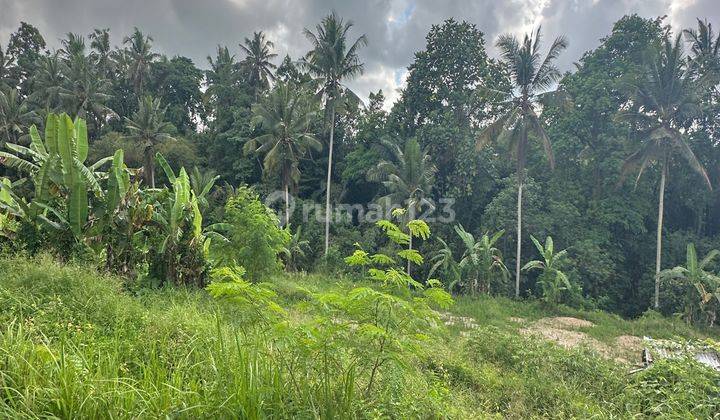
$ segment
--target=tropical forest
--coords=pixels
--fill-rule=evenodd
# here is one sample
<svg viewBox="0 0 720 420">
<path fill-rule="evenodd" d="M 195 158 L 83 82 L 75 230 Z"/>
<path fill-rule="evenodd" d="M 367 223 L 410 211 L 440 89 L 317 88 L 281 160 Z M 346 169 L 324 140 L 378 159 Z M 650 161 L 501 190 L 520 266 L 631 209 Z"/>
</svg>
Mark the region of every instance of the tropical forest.
<svg viewBox="0 0 720 420">
<path fill-rule="evenodd" d="M 702 15 L 689 27 L 677 27 L 669 18 L 628 13 L 608 27 L 593 48 L 569 58 L 573 36 L 548 37 L 545 25 L 489 37 L 482 26 L 456 15 L 430 25 L 398 91 L 362 94 L 352 87 L 367 77 L 365 53 L 382 49 L 351 16 L 328 10 L 291 37 L 305 48 L 293 56 L 279 52 L 271 32 L 239 26 L 235 43 L 209 49 L 203 62 L 159 49 L 151 25 L 120 34 L 112 28 L 79 29 L 68 19 L 57 42 L 28 20 L 13 22 L 13 32 L 0 36 L 0 419 L 258 418 L 718 418 L 720 413 L 720 32 Z"/>
</svg>

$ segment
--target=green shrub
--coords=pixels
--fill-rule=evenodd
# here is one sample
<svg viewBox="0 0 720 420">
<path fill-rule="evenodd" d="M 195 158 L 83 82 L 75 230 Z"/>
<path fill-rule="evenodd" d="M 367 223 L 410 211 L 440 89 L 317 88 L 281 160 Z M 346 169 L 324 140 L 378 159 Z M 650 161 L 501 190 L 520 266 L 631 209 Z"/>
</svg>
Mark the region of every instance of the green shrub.
<svg viewBox="0 0 720 420">
<path fill-rule="evenodd" d="M 229 226 L 226 235 L 229 241 L 225 243 L 213 243 L 211 257 L 219 266 L 241 266 L 245 268 L 250 279 L 257 281 L 263 277 L 278 271 L 283 266 L 279 256 L 290 240 L 290 235 L 288 231 L 281 229 L 276 215 L 261 202 L 259 196 L 251 189 L 247 187 L 239 187 L 236 191 L 234 196 L 229 199 L 225 207 L 224 222 Z"/>
<path fill-rule="evenodd" d="M 699 418 L 716 418 L 720 412 L 720 375 L 714 370 L 691 359 L 666 359 L 657 361 L 649 368 L 634 375 L 631 384 L 626 392 L 626 403 L 630 411 L 649 417 Z"/>
</svg>

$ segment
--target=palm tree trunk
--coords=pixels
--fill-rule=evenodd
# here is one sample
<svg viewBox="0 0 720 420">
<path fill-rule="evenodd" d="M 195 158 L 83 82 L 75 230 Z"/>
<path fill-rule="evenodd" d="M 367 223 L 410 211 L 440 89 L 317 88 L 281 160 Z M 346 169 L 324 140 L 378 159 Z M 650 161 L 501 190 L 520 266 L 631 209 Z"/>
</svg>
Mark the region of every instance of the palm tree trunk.
<svg viewBox="0 0 720 420">
<path fill-rule="evenodd" d="M 289 211 L 289 192 L 288 185 L 286 182 L 284 186 L 285 204 L 285 227 L 289 226 L 289 220 L 290 216 Z"/>
<path fill-rule="evenodd" d="M 334 141 L 334 128 L 335 116 L 334 103 L 330 102 L 332 107 L 331 112 L 331 117 L 330 138 L 329 147 L 328 164 L 326 188 L 326 196 L 325 219 L 325 256 L 328 256 L 329 244 L 330 209 L 331 176 Z"/>
<path fill-rule="evenodd" d="M 519 176 L 518 194 L 517 199 L 517 237 L 516 260 L 516 269 L 515 292 L 515 297 L 519 299 L 520 285 L 521 256 L 521 242 L 522 236 L 521 232 L 522 224 L 522 198 L 523 182 Z"/>
<path fill-rule="evenodd" d="M 654 308 L 659 309 L 659 298 L 660 278 L 661 262 L 662 240 L 663 215 L 664 211 L 664 196 L 667 171 L 667 158 L 662 163 L 659 199 L 657 234 L 656 257 L 655 278 L 654 303 Z"/>
<path fill-rule="evenodd" d="M 409 246 L 408 248 L 411 252 L 413 248 L 413 238 L 411 233 L 410 235 L 409 242 Z M 411 274 L 411 263 L 409 259 L 407 262 L 407 273 L 409 277 Z"/>
<path fill-rule="evenodd" d="M 144 172 L 144 177 L 146 184 L 152 188 L 155 188 L 154 167 L 154 158 L 152 150 L 146 150 L 145 155 L 145 162 L 143 170 Z"/>
</svg>

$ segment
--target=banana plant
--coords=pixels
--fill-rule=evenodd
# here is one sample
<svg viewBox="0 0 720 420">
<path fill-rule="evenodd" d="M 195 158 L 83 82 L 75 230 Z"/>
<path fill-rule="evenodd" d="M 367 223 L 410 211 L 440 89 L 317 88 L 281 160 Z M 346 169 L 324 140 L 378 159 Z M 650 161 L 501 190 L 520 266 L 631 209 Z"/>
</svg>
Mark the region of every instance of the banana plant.
<svg viewBox="0 0 720 420">
<path fill-rule="evenodd" d="M 428 273 L 427 279 L 436 278 L 436 273 L 440 270 L 442 273 L 443 278 L 448 284 L 448 290 L 452 292 L 462 280 L 462 274 L 458 263 L 453 256 L 453 252 L 449 245 L 442 238 L 437 238 L 443 247 L 434 253 L 430 259 L 432 265 Z"/>
<path fill-rule="evenodd" d="M 498 276 L 506 280 L 509 276 L 509 272 L 502 260 L 502 256 L 500 250 L 493 245 L 503 236 L 504 230 L 495 233 L 492 237 L 487 233 L 483 234 L 479 240 L 476 240 L 472 234 L 464 229 L 462 225 L 456 225 L 454 228 L 461 240 L 465 249 L 459 264 L 460 270 L 470 282 L 469 287 L 472 295 L 478 292 L 485 293 L 490 293 L 490 288 L 493 277 Z"/>
<path fill-rule="evenodd" d="M 146 229 L 152 220 L 154 209 L 153 205 L 146 198 L 146 193 L 140 189 L 139 181 L 131 182 L 130 169 L 124 164 L 124 154 L 122 149 L 118 149 L 113 156 L 111 166 L 103 177 L 106 181 L 106 189 L 101 197 L 95 200 L 91 217 L 90 227 L 85 233 L 90 243 L 95 246 L 97 251 L 105 251 L 105 268 L 120 275 L 133 276 L 132 270 L 144 257 L 147 251 L 146 242 Z"/>
<path fill-rule="evenodd" d="M 308 240 L 302 239 L 302 226 L 299 226 L 293 234 L 289 224 L 286 228 L 291 234 L 290 237 L 290 241 L 281 251 L 281 253 L 284 257 L 286 270 L 292 272 L 297 271 L 297 259 L 306 257 L 306 250 L 310 249 L 310 244 Z"/>
<path fill-rule="evenodd" d="M 227 226 L 221 223 L 215 224 L 203 229 L 203 219 L 198 196 L 193 188 L 190 178 L 185 168 L 181 168 L 178 174 L 174 173 L 163 156 L 157 152 L 156 160 L 165 173 L 171 185 L 171 189 L 156 190 L 156 199 L 158 206 L 152 217 L 156 227 L 160 230 L 162 239 L 158 249 L 163 266 L 158 274 L 175 283 L 202 282 L 210 240 L 228 241 L 221 233 Z M 202 191 L 212 188 L 211 184 Z"/>
<path fill-rule="evenodd" d="M 22 210 L 18 204 L 12 192 L 13 183 L 7 178 L 0 178 L 0 208 L 5 211 L 0 212 L 0 236 L 10 240 L 14 240 L 19 224 L 17 218 L 18 216 L 22 217 Z"/>
<path fill-rule="evenodd" d="M 34 196 L 24 214 L 33 224 L 38 220 L 48 221 L 51 216 L 54 220 L 53 227 L 68 226 L 76 237 L 80 237 L 88 218 L 89 211 L 88 190 L 100 198 L 104 195 L 98 179 L 97 169 L 113 157 L 102 159 L 90 166 L 85 165 L 88 155 L 88 145 L 87 126 L 85 120 L 79 118 L 74 121 L 65 113 L 59 115 L 50 113 L 47 117 L 45 128 L 45 140 L 42 139 L 36 126 L 31 126 L 30 131 L 31 142 L 29 147 L 7 142 L 6 146 L 11 152 L 0 152 L 3 164 L 29 175 L 34 185 Z M 62 203 L 62 211 L 53 207 L 58 201 Z"/>
<path fill-rule="evenodd" d="M 717 317 L 717 308 L 720 303 L 720 278 L 707 269 L 720 254 L 720 250 L 712 250 L 700 261 L 693 243 L 687 244 L 686 265 L 660 271 L 660 279 L 665 281 L 675 279 L 682 281 L 686 286 L 684 317 L 688 323 L 692 323 L 697 311 L 704 314 L 709 325 L 713 326 Z"/>
<path fill-rule="evenodd" d="M 563 291 L 568 290 L 572 287 L 566 274 L 559 269 L 560 262 L 568 255 L 566 250 L 555 252 L 552 236 L 548 236 L 544 246 L 531 234 L 531 239 L 541 256 L 543 260 L 534 260 L 529 262 L 523 266 L 522 271 L 529 271 L 535 269 L 543 271 L 536 281 L 541 288 L 542 294 L 541 299 L 547 303 L 554 305 L 560 303 Z"/>
</svg>

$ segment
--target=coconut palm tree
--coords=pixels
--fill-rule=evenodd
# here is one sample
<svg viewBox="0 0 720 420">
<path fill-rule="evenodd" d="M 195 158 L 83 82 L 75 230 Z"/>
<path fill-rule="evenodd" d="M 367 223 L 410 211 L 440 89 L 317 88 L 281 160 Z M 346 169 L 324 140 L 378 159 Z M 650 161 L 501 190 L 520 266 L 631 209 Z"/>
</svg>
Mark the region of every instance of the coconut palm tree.
<svg viewBox="0 0 720 420">
<path fill-rule="evenodd" d="M 16 89 L 11 89 L 6 92 L 0 91 L 0 130 L 6 135 L 5 140 L 10 143 L 17 143 L 19 139 L 24 137 L 24 133 L 27 133 L 30 126 L 35 123 L 39 123 L 40 119 L 36 113 L 32 108 L 28 100 L 21 97 Z"/>
<path fill-rule="evenodd" d="M 62 87 L 65 82 L 65 75 L 69 71 L 57 52 L 50 55 L 40 57 L 37 69 L 33 77 L 34 92 L 29 97 L 35 104 L 42 104 L 45 114 L 55 111 L 60 105 L 60 95 Z"/>
<path fill-rule="evenodd" d="M 89 35 L 91 51 L 90 55 L 94 63 L 98 68 L 104 77 L 110 77 L 112 73 L 114 65 L 112 58 L 112 51 L 110 41 L 109 29 L 105 28 L 106 29 L 96 29 Z"/>
<path fill-rule="evenodd" d="M 478 150 L 492 141 L 502 138 L 509 140 L 510 149 L 516 160 L 516 169 L 518 182 L 517 209 L 517 235 L 515 297 L 519 297 L 520 288 L 522 229 L 522 197 L 526 157 L 529 146 L 529 140 L 532 136 L 541 142 L 552 169 L 555 164 L 550 141 L 540 121 L 538 107 L 542 101 L 551 97 L 560 98 L 559 92 L 548 92 L 554 83 L 558 81 L 561 75 L 554 63 L 558 56 L 568 46 L 565 37 L 556 38 L 544 58 L 540 54 L 541 31 L 539 27 L 534 34 L 526 34 L 522 42 L 512 35 L 501 35 L 496 44 L 501 54 L 501 59 L 508 68 L 513 88 L 509 93 L 487 89 L 505 108 L 505 112 L 494 122 L 481 131 L 476 142 Z"/>
<path fill-rule="evenodd" d="M 701 75 L 711 78 L 713 82 L 717 83 L 720 79 L 720 34 L 716 37 L 713 30 L 712 25 L 705 20 L 697 19 L 697 29 L 685 29 L 683 32 L 687 40 L 690 44 L 691 57 L 693 65 Z"/>
<path fill-rule="evenodd" d="M 71 61 L 74 57 L 81 56 L 85 56 L 85 42 L 84 37 L 78 34 L 72 33 L 67 33 L 66 39 L 61 40 L 62 47 L 61 51 L 63 56 L 67 61 Z"/>
<path fill-rule="evenodd" d="M 392 152 L 393 161 L 383 160 L 368 172 L 368 180 L 382 183 L 386 191 L 386 195 L 379 197 L 378 201 L 389 207 L 398 203 L 406 203 L 408 211 L 407 216 L 410 222 L 421 212 L 423 207 L 432 207 L 432 203 L 427 198 L 431 193 L 437 170 L 433 164 L 430 156 L 427 151 L 423 151 L 415 138 L 407 140 L 402 150 L 398 145 L 384 141 L 385 146 Z M 412 237 L 410 234 L 409 249 L 413 248 Z M 410 261 L 406 269 L 410 272 Z"/>
<path fill-rule="evenodd" d="M 149 36 L 144 35 L 138 28 L 135 28 L 133 34 L 124 38 L 123 43 L 129 47 L 126 50 L 127 58 L 129 62 L 128 70 L 129 72 L 128 77 L 132 84 L 137 98 L 141 97 L 150 72 L 150 66 L 160 55 L 151 51 L 153 39 Z"/>
<path fill-rule="evenodd" d="M 269 88 L 271 83 L 274 79 L 273 71 L 278 67 L 270 61 L 278 55 L 272 52 L 273 43 L 265 38 L 265 34 L 261 31 L 254 33 L 253 39 L 245 38 L 244 45 L 240 43 L 240 48 L 245 52 L 246 57 L 241 63 L 242 68 L 247 72 L 249 85 L 253 86 L 255 101 L 257 101 L 261 92 Z"/>
<path fill-rule="evenodd" d="M 300 63 L 316 78 L 325 99 L 326 115 L 329 111 L 330 126 L 326 191 L 325 226 L 325 255 L 327 255 L 329 247 L 330 202 L 331 182 L 334 142 L 334 131 L 337 100 L 344 94 L 356 95 L 342 84 L 343 80 L 355 77 L 363 73 L 363 65 L 358 58 L 358 50 L 363 46 L 367 45 L 367 39 L 365 35 L 360 36 L 352 44 L 348 44 L 348 34 L 353 25 L 351 21 L 346 22 L 333 12 L 322 19 L 321 23 L 317 25 L 315 33 L 306 28 L 303 32 L 312 45 L 312 49 Z"/>
<path fill-rule="evenodd" d="M 73 55 L 70 59 L 66 68 L 67 72 L 64 83 L 59 91 L 59 96 L 66 106 L 75 116 L 88 119 L 88 116 L 93 116 L 98 131 L 107 118 L 115 116 L 114 111 L 105 105 L 111 98 L 109 93 L 111 86 L 111 82 L 100 75 L 86 56 L 82 55 Z"/>
<path fill-rule="evenodd" d="M 139 142 L 143 150 L 143 174 L 146 185 L 155 188 L 155 179 L 154 175 L 155 165 L 155 151 L 158 144 L 165 140 L 172 139 L 171 132 L 173 128 L 172 124 L 164 120 L 166 108 L 161 107 L 160 99 L 155 99 L 148 95 L 138 101 L 138 110 L 133 114 L 132 118 L 126 118 L 126 128 L 129 134 L 126 138 Z"/>
<path fill-rule="evenodd" d="M 687 131 L 683 128 L 700 113 L 698 96 L 700 84 L 693 78 L 693 70 L 684 58 L 681 37 L 677 36 L 674 41 L 668 38 L 664 40 L 662 46 L 649 57 L 643 70 L 639 76 L 625 85 L 631 97 L 632 106 L 620 113 L 618 118 L 631 122 L 638 128 L 643 141 L 640 147 L 626 159 L 622 168 L 620 183 L 630 171 L 637 171 L 636 184 L 647 167 L 656 162 L 660 167 L 660 178 L 657 235 L 654 304 L 655 309 L 659 307 L 659 275 L 661 268 L 662 235 L 665 187 L 671 160 L 677 155 L 682 156 L 703 179 L 708 188 L 712 188 L 706 170 L 694 154 L 687 141 Z"/>
<path fill-rule="evenodd" d="M 300 179 L 299 161 L 309 149 L 322 150 L 322 145 L 308 129 L 310 123 L 317 113 L 317 105 L 311 94 L 300 87 L 286 83 L 278 83 L 268 96 L 259 103 L 254 105 L 252 110 L 254 122 L 262 127 L 265 133 L 247 142 L 244 147 L 246 153 L 261 153 L 265 154 L 263 163 L 266 173 L 278 173 L 283 187 L 285 198 L 285 224 L 289 223 L 289 188 L 295 188 Z"/>
</svg>

